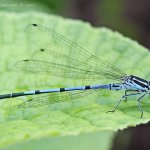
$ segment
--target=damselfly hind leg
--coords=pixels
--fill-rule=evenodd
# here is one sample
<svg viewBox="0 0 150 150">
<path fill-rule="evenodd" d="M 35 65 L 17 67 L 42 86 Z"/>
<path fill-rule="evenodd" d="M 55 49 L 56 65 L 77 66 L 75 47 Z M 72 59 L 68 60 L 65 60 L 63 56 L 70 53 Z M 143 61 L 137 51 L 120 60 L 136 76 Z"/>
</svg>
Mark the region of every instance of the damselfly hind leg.
<svg viewBox="0 0 150 150">
<path fill-rule="evenodd" d="M 141 107 L 140 102 L 142 99 L 147 93 L 147 92 L 143 94 L 138 100 L 138 106 L 141 113 L 141 119 L 143 116 L 143 111 Z"/>
<path fill-rule="evenodd" d="M 113 110 L 111 110 L 107 111 L 107 113 L 111 112 L 115 112 L 115 111 L 119 105 L 122 100 L 126 97 L 127 97 L 127 95 L 123 95 L 119 101 L 118 100 L 117 104 Z"/>
</svg>

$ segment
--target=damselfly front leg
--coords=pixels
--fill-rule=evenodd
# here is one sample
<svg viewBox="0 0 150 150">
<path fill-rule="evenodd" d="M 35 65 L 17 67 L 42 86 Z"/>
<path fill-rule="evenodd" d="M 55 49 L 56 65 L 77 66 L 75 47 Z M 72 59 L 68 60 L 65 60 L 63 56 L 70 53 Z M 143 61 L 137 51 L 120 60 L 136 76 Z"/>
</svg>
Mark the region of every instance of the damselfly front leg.
<svg viewBox="0 0 150 150">
<path fill-rule="evenodd" d="M 127 102 L 127 96 L 128 94 L 126 93 L 131 92 L 139 92 L 136 90 L 125 90 L 125 95 L 124 99 L 125 97 L 124 101 Z"/>
</svg>

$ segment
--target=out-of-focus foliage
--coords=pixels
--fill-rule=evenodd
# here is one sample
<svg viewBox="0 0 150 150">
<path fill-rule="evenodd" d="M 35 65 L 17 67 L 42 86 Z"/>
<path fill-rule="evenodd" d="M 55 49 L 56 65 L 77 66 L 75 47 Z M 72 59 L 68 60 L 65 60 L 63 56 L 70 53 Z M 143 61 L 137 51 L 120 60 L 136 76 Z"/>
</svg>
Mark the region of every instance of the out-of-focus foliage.
<svg viewBox="0 0 150 150">
<path fill-rule="evenodd" d="M 90 149 L 99 150 L 109 150 L 111 146 L 112 142 L 111 144 L 114 134 L 114 132 L 110 131 L 105 131 L 103 132 L 93 133 L 81 135 L 76 136 L 72 136 L 54 137 L 44 138 L 42 139 L 30 140 L 23 143 L 11 145 L 6 148 L 2 149 L 5 150 L 28 150 L 42 150 L 40 149 L 49 150 L 92 150 Z"/>
</svg>

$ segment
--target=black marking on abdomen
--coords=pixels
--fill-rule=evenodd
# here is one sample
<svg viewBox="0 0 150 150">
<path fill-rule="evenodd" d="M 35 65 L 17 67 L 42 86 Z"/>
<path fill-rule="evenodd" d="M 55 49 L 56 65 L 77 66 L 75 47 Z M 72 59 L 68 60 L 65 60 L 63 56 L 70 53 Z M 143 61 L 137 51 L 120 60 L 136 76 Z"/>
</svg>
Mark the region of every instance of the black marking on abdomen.
<svg viewBox="0 0 150 150">
<path fill-rule="evenodd" d="M 65 91 L 65 88 L 60 88 L 60 92 L 61 92 Z"/>
<path fill-rule="evenodd" d="M 109 88 L 111 91 L 111 84 L 109 84 Z"/>
<path fill-rule="evenodd" d="M 36 94 L 40 94 L 41 93 L 40 90 L 36 90 L 35 93 Z"/>
<path fill-rule="evenodd" d="M 14 93 L 10 94 L 10 97 L 17 97 L 25 95 L 24 94 L 24 92 L 19 92 L 21 93 Z"/>
<path fill-rule="evenodd" d="M 85 90 L 90 89 L 92 88 L 88 85 L 89 86 L 85 86 Z"/>
</svg>

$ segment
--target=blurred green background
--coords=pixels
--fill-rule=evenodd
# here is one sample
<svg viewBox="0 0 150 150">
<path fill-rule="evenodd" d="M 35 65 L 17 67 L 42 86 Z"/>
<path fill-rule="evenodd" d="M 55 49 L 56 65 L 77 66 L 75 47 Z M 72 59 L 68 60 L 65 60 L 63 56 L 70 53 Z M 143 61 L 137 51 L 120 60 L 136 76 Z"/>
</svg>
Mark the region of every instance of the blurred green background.
<svg viewBox="0 0 150 150">
<path fill-rule="evenodd" d="M 66 17 L 68 18 L 79 19 L 90 22 L 94 26 L 104 26 L 118 31 L 124 35 L 138 41 L 139 43 L 148 48 L 150 48 L 150 27 L 149 29 L 150 21 L 150 1 L 148 0 L 108 0 L 42 0 L 44 1 L 36 0 L 0 0 L 0 11 L 16 12 L 31 11 L 44 12 L 48 14 L 54 14 Z M 113 141 L 112 150 L 150 150 L 150 144 L 149 140 L 150 136 L 150 124 L 142 125 L 136 127 L 132 127 L 119 132 L 117 134 Z"/>
</svg>

